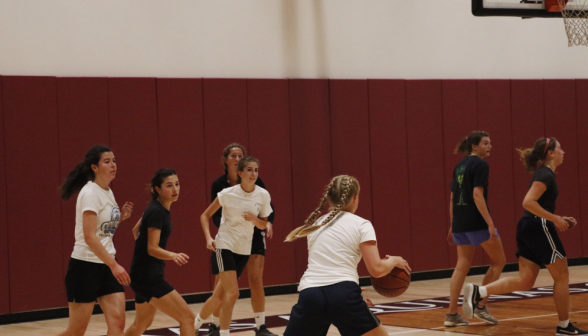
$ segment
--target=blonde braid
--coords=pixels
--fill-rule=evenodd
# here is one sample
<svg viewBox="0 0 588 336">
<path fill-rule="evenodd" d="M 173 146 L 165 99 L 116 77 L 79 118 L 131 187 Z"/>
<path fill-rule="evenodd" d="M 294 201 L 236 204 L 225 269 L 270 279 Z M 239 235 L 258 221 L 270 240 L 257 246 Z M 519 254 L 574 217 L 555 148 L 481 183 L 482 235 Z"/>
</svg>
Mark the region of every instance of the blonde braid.
<svg viewBox="0 0 588 336">
<path fill-rule="evenodd" d="M 319 225 L 314 225 L 317 216 L 321 213 L 329 193 L 332 192 L 332 189 L 337 177 L 333 179 L 327 188 L 320 205 L 309 217 L 305 222 L 305 225 L 295 229 L 286 237 L 286 242 L 290 242 L 296 239 L 308 236 L 310 234 L 326 225 L 330 224 L 332 220 L 341 210 L 347 203 L 347 199 L 349 194 L 349 185 L 352 178 L 345 175 L 339 181 L 343 188 L 337 188 L 338 190 L 343 189 L 339 202 L 326 219 Z"/>
</svg>

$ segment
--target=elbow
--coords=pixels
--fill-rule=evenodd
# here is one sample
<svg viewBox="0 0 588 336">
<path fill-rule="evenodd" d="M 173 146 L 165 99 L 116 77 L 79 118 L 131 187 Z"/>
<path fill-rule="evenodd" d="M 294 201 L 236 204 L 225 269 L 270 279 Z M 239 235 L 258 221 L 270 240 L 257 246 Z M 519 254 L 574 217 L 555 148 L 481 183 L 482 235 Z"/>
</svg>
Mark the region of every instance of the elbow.
<svg viewBox="0 0 588 336">
<path fill-rule="evenodd" d="M 155 257 L 154 252 L 155 254 L 155 248 L 153 248 L 153 247 L 149 245 L 147 248 L 147 251 L 150 256 Z"/>
<path fill-rule="evenodd" d="M 528 212 L 530 207 L 531 202 L 529 200 L 525 199 L 522 204 L 523 209 L 527 210 Z"/>
</svg>

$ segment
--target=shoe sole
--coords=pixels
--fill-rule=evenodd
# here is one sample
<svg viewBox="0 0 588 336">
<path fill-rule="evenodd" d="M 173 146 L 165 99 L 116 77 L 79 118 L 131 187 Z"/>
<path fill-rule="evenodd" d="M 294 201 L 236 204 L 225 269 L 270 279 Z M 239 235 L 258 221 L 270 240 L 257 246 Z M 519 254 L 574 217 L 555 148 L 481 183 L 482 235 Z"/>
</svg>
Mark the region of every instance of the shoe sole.
<svg viewBox="0 0 588 336">
<path fill-rule="evenodd" d="M 494 321 L 485 319 L 481 317 L 479 317 L 474 314 L 474 317 L 479 320 L 483 321 L 490 324 L 498 324 L 498 321 Z"/>
<path fill-rule="evenodd" d="M 469 324 L 467 323 L 458 323 L 448 322 L 444 322 L 444 326 L 449 327 L 463 326 L 467 326 Z"/>
<path fill-rule="evenodd" d="M 462 307 L 465 316 L 470 319 L 473 318 L 473 301 L 472 303 L 473 297 L 473 284 L 469 284 L 465 286 L 464 291 L 464 299 Z"/>
</svg>

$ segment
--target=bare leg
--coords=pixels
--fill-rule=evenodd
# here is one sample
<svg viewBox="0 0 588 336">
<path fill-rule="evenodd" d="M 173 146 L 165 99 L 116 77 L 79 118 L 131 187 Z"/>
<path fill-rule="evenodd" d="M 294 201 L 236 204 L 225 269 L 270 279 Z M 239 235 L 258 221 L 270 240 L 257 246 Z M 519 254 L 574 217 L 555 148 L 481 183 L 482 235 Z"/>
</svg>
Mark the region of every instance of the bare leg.
<svg viewBox="0 0 588 336">
<path fill-rule="evenodd" d="M 219 317 L 220 315 L 221 305 L 219 304 L 217 308 L 213 311 L 212 315 L 215 317 Z M 215 275 L 215 287 L 214 285 L 215 289 L 218 284 L 219 280 L 219 276 L 217 275 Z"/>
<path fill-rule="evenodd" d="M 170 293 L 158 299 L 156 298 L 152 298 L 149 303 L 164 313 L 178 321 L 180 325 L 180 336 L 191 336 L 195 335 L 195 328 L 194 324 L 195 320 L 195 316 L 192 310 L 188 306 L 185 300 L 180 296 L 178 292 L 174 290 Z"/>
<path fill-rule="evenodd" d="M 456 314 L 458 301 L 466 276 L 469 271 L 471 266 L 471 262 L 475 251 L 475 247 L 468 245 L 457 245 L 458 258 L 456 267 L 451 278 L 450 285 L 450 295 L 449 314 Z"/>
<path fill-rule="evenodd" d="M 84 335 L 90 320 L 94 307 L 94 303 L 80 303 L 68 302 L 69 310 L 69 317 L 68 326 L 66 330 L 57 336 L 82 336 Z"/>
<path fill-rule="evenodd" d="M 485 275 L 483 280 L 482 285 L 486 285 L 495 281 L 499 279 L 503 269 L 506 262 L 506 258 L 504 252 L 503 246 L 500 237 L 495 239 L 490 239 L 482 243 L 481 245 L 490 258 L 490 267 Z M 485 307 L 489 298 L 487 297 L 480 302 L 480 307 Z"/>
<path fill-rule="evenodd" d="M 234 306 L 239 296 L 239 292 L 236 271 L 226 271 L 219 274 L 220 279 L 218 287 L 222 287 L 224 292 L 221 305 L 220 324 L 220 330 L 229 330 Z"/>
<path fill-rule="evenodd" d="M 529 260 L 523 257 L 519 257 L 519 276 L 515 278 L 511 277 L 503 278 L 489 284 L 485 286 L 489 295 L 494 294 L 501 294 L 513 292 L 513 291 L 526 290 L 530 289 L 534 284 L 540 270 L 540 266 Z"/>
<path fill-rule="evenodd" d="M 252 308 L 255 313 L 265 312 L 265 295 L 263 285 L 263 276 L 265 256 L 261 255 L 251 255 L 248 262 L 247 266 L 248 274 L 248 280 L 251 292 L 251 302 Z"/>
<path fill-rule="evenodd" d="M 135 319 L 131 325 L 124 334 L 124 336 L 141 336 L 145 330 L 147 330 L 152 323 L 156 312 L 157 312 L 157 308 L 152 305 L 148 303 L 144 303 L 140 304 L 135 304 L 136 312 Z"/>
<path fill-rule="evenodd" d="M 104 313 L 105 318 L 108 329 L 107 336 L 122 336 L 124 332 L 125 324 L 125 294 L 121 292 L 107 295 L 100 297 L 97 300 Z"/>
<path fill-rule="evenodd" d="M 550 264 L 546 266 L 554 280 L 553 293 L 555 304 L 559 319 L 559 321 L 564 321 L 569 319 L 569 276 L 567 258 L 562 259 L 557 259 L 555 263 Z"/>
<path fill-rule="evenodd" d="M 213 311 L 216 313 L 218 311 L 220 317 L 220 308 L 223 301 L 224 295 L 224 289 L 222 285 L 221 286 L 219 281 L 214 289 L 212 296 L 206 301 L 199 313 L 200 317 L 205 320 L 209 318 Z"/>
</svg>

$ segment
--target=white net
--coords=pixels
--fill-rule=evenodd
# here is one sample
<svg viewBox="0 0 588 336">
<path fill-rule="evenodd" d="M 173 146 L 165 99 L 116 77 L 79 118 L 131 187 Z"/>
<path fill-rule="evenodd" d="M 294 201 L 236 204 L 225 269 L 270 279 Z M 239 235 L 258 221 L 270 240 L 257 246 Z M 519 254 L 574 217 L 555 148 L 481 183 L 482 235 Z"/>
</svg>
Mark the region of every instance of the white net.
<svg viewBox="0 0 588 336">
<path fill-rule="evenodd" d="M 564 0 L 558 0 L 564 21 L 566 32 L 568 39 L 568 46 L 581 45 L 588 46 L 588 9 L 586 6 L 588 0 L 572 0 L 568 1 Z"/>
</svg>

